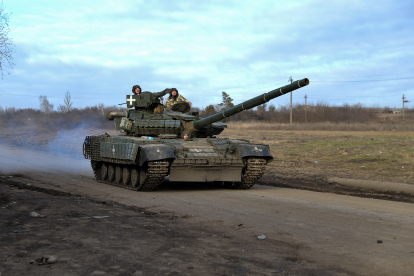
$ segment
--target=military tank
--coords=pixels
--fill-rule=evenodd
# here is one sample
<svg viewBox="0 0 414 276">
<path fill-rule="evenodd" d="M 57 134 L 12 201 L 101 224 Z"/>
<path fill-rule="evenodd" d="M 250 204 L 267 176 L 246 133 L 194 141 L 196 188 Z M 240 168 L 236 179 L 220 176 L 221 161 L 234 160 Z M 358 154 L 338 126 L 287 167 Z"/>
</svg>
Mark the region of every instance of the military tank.
<svg viewBox="0 0 414 276">
<path fill-rule="evenodd" d="M 157 97 L 150 92 L 143 92 L 138 95 L 127 95 L 127 103 L 128 111 L 120 112 L 108 112 L 106 118 L 115 122 L 116 129 L 121 131 L 121 135 L 113 136 L 106 134 L 98 136 L 86 136 L 83 146 L 83 154 L 86 159 L 91 159 L 91 166 L 97 181 L 137 191 L 155 191 L 168 175 L 170 182 L 201 182 L 214 183 L 237 189 L 249 189 L 259 180 L 264 173 L 266 165 L 274 160 L 267 145 L 251 143 L 247 140 L 222 138 L 216 137 L 228 126 L 220 121 L 241 111 L 253 108 L 268 101 L 309 84 L 309 80 L 305 78 L 263 94 L 232 107 L 207 117 L 200 119 L 198 112 L 191 112 L 188 103 L 182 102 L 175 104 L 171 110 L 166 110 Z"/>
</svg>

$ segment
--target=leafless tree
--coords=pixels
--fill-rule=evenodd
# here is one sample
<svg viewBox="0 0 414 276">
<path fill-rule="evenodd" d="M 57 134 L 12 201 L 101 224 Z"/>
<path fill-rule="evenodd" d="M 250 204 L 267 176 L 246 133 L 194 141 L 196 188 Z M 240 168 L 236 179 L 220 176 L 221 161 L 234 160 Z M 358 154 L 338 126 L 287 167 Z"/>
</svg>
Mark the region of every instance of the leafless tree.
<svg viewBox="0 0 414 276">
<path fill-rule="evenodd" d="M 257 105 L 257 109 L 258 113 L 263 114 L 264 116 L 264 114 L 267 110 L 267 103 L 264 103 L 262 104 L 258 106 Z"/>
<path fill-rule="evenodd" d="M 14 45 L 11 38 L 9 38 L 9 32 L 11 31 L 9 27 L 9 18 L 10 14 L 4 11 L 3 3 L 0 4 L 0 71 L 3 78 L 3 72 L 9 73 L 6 69 L 12 69 L 14 65 L 13 61 Z"/>
<path fill-rule="evenodd" d="M 59 105 L 58 107 L 58 111 L 61 112 L 68 112 L 72 110 L 73 101 L 72 103 L 71 98 L 71 96 L 69 91 L 67 91 L 65 95 L 64 101 L 64 105 Z"/>
<path fill-rule="evenodd" d="M 99 103 L 97 107 L 99 111 L 99 112 L 101 115 L 105 115 L 104 107 L 105 107 L 103 103 Z"/>
<path fill-rule="evenodd" d="M 64 103 L 68 112 L 69 111 L 72 109 L 73 102 L 71 100 L 71 96 L 69 91 L 67 91 L 65 95 L 64 102 Z"/>
<path fill-rule="evenodd" d="M 47 114 L 48 114 L 53 111 L 53 104 L 52 104 L 48 101 L 47 96 L 45 96 L 41 95 L 40 97 L 39 95 L 40 107 L 41 111 L 42 111 Z"/>
</svg>

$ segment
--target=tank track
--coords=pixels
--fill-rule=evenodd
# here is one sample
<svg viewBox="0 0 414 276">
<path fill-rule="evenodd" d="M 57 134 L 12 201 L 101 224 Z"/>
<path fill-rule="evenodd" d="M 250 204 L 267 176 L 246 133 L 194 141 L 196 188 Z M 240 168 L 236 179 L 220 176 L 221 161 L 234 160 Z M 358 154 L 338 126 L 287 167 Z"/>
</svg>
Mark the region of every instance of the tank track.
<svg viewBox="0 0 414 276">
<path fill-rule="evenodd" d="M 258 180 L 262 177 L 265 171 L 266 163 L 267 163 L 265 159 L 253 158 L 249 158 L 246 163 L 247 163 L 246 169 L 242 178 L 242 181 L 238 183 L 232 183 L 232 187 L 236 189 L 248 189 L 255 185 Z"/>
<path fill-rule="evenodd" d="M 140 184 L 138 190 L 143 191 L 153 191 L 157 189 L 162 183 L 164 179 L 168 174 L 169 162 L 167 161 L 153 161 L 148 163 L 148 169 L 146 172 L 146 176 L 143 184 Z"/>
<path fill-rule="evenodd" d="M 111 181 L 107 180 L 103 180 L 101 176 L 101 167 L 104 162 L 95 161 L 91 161 L 91 166 L 95 175 L 95 179 L 99 182 L 119 187 L 126 189 L 137 191 L 153 191 L 157 189 L 162 183 L 164 179 L 168 174 L 169 162 L 165 160 L 160 161 L 154 161 L 148 162 L 148 167 L 146 171 L 145 180 L 136 187 L 132 187 L 129 182 L 129 185 L 124 185 L 122 182 L 118 184 L 115 180 Z M 115 165 L 120 165 L 118 164 L 112 164 Z"/>
</svg>

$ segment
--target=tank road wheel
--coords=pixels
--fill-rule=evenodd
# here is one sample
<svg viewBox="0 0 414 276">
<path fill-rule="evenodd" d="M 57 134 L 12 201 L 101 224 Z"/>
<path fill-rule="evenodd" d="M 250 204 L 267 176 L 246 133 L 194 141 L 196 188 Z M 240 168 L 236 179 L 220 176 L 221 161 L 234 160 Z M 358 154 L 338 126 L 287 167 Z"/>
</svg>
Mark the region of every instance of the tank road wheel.
<svg viewBox="0 0 414 276">
<path fill-rule="evenodd" d="M 136 168 L 132 168 L 130 174 L 131 179 L 130 183 L 131 181 L 131 186 L 134 187 L 138 187 L 139 183 L 140 183 L 139 181 L 140 177 L 139 170 Z"/>
<path fill-rule="evenodd" d="M 114 165 L 110 164 L 108 166 L 108 181 L 112 182 L 114 180 L 115 176 L 115 170 Z"/>
<path fill-rule="evenodd" d="M 108 176 L 108 167 L 107 163 L 103 163 L 101 167 L 101 179 L 103 180 L 107 180 Z"/>
<path fill-rule="evenodd" d="M 117 165 L 115 168 L 115 179 L 116 183 L 121 183 L 122 179 L 122 169 L 120 165 Z"/>
<path fill-rule="evenodd" d="M 123 183 L 124 185 L 128 185 L 130 181 L 131 174 L 130 173 L 130 169 L 126 166 L 124 167 L 123 168 L 122 173 L 122 177 Z"/>
<path fill-rule="evenodd" d="M 157 189 L 159 185 L 161 185 L 163 181 L 168 174 L 170 165 L 168 160 L 160 160 L 158 161 L 153 161 L 149 162 L 142 167 L 134 166 L 120 165 L 111 163 L 95 162 L 92 165 L 96 179 L 101 182 L 104 182 L 108 184 L 133 190 L 144 191 L 153 191 Z M 122 182 L 125 185 L 121 185 Z M 132 186 L 127 186 L 129 184 Z"/>
</svg>

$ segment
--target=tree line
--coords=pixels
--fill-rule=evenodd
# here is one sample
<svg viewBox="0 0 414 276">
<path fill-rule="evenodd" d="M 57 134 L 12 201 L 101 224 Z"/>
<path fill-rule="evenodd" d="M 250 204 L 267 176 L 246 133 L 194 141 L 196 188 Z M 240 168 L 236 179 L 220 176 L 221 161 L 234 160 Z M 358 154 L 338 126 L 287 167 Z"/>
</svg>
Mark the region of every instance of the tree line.
<svg viewBox="0 0 414 276">
<path fill-rule="evenodd" d="M 322 122 L 341 123 L 370 123 L 380 121 L 381 114 L 376 113 L 371 109 L 364 107 L 362 103 L 353 104 L 353 105 L 345 103 L 341 105 L 334 105 L 324 102 L 307 105 L 301 104 L 294 104 L 292 108 L 293 120 L 294 123 L 318 123 Z M 290 123 L 290 104 L 276 106 L 272 104 L 265 103 L 253 109 L 247 110 L 234 115 L 223 120 L 223 122 L 238 121 L 259 121 L 269 123 L 287 124 Z M 202 109 L 194 109 L 194 111 L 200 111 L 200 116 L 204 118 L 221 111 L 234 106 L 233 100 L 228 93 L 222 91 L 222 103 L 215 105 L 209 105 Z M 414 116 L 414 108 L 406 109 L 406 114 Z"/>
<path fill-rule="evenodd" d="M 106 106 L 101 103 L 93 106 L 89 106 L 81 108 L 74 108 L 70 94 L 67 90 L 63 103 L 54 111 L 54 105 L 49 102 L 46 96 L 39 96 L 39 109 L 30 108 L 24 109 L 18 109 L 13 107 L 7 108 L 0 107 L 0 127 L 21 127 L 39 125 L 51 129 L 72 129 L 82 124 L 88 127 L 105 128 L 113 128 L 113 121 L 106 121 L 106 113 L 110 111 L 116 111 L 127 110 L 119 106 Z M 346 104 L 339 106 L 321 102 L 307 106 L 300 104 L 293 105 L 293 123 L 318 123 L 322 122 L 341 123 L 371 123 L 381 121 L 380 114 L 375 113 L 361 104 L 356 104 L 352 105 Z M 224 122 L 237 121 L 241 121 L 245 122 L 254 121 L 279 124 L 288 124 L 290 120 L 290 108 L 289 104 L 277 106 L 265 103 L 254 109 L 244 111 L 222 120 Z M 215 105 L 209 105 L 202 109 L 193 106 L 192 111 L 200 112 L 200 117 L 206 117 L 213 114 L 234 106 L 233 100 L 228 93 L 222 91 L 222 103 Z M 410 120 L 414 119 L 414 109 L 406 109 L 406 119 Z"/>
</svg>

